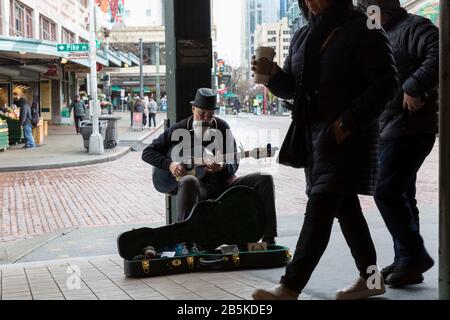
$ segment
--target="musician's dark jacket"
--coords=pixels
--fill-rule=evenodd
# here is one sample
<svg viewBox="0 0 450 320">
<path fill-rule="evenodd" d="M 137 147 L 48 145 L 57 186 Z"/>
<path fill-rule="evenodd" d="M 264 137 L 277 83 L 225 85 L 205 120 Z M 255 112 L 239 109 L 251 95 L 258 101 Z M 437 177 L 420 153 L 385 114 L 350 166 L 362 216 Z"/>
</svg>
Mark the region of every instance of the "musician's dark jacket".
<svg viewBox="0 0 450 320">
<path fill-rule="evenodd" d="M 192 140 L 193 138 L 193 129 L 192 125 L 193 121 L 193 116 L 189 118 L 181 121 L 167 129 L 144 150 L 142 158 L 146 163 L 164 170 L 169 170 L 170 165 L 172 162 L 171 158 L 167 155 L 170 149 L 179 143 L 179 141 L 172 141 L 172 133 L 178 129 L 186 129 L 190 131 Z M 208 175 L 207 178 L 213 178 L 222 180 L 226 180 L 234 175 L 237 171 L 239 167 L 239 162 L 234 160 L 234 163 L 227 163 L 222 171 L 212 175 Z M 215 117 L 212 124 L 211 128 L 219 130 L 222 134 L 224 138 L 227 137 L 227 130 L 230 130 L 229 125 L 222 119 Z M 228 153 L 237 152 L 236 144 L 233 137 L 233 141 L 229 141 L 233 146 L 232 150 L 227 150 L 225 146 L 221 149 Z M 202 144 L 205 147 L 212 143 L 211 141 L 207 141 Z M 228 142 L 224 141 L 224 145 Z"/>
</svg>

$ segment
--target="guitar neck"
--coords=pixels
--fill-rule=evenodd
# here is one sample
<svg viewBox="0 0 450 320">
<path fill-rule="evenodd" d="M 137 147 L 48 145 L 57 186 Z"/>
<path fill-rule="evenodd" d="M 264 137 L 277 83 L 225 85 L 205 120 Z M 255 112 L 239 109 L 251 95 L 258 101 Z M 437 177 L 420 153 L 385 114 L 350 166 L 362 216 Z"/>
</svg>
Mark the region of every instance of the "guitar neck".
<svg viewBox="0 0 450 320">
<path fill-rule="evenodd" d="M 216 163 L 221 163 L 225 162 L 229 158 L 234 160 L 235 159 L 239 160 L 247 158 L 251 157 L 250 156 L 250 151 L 244 151 L 242 152 L 232 153 L 220 155 L 215 155 L 207 158 L 210 159 Z M 204 162 L 204 158 L 195 158 L 194 160 L 196 164 L 203 164 Z"/>
<path fill-rule="evenodd" d="M 235 159 L 239 161 L 239 160 L 252 157 L 259 159 L 268 157 L 268 150 L 266 149 L 256 149 L 252 151 L 244 151 L 235 153 L 231 153 L 222 155 L 217 155 L 209 157 L 213 162 L 218 163 L 222 163 L 226 162 L 229 158 L 234 160 Z M 204 163 L 204 159 L 202 158 L 195 158 L 194 160 L 196 164 L 202 164 Z M 253 151 L 255 154 L 251 155 Z"/>
</svg>

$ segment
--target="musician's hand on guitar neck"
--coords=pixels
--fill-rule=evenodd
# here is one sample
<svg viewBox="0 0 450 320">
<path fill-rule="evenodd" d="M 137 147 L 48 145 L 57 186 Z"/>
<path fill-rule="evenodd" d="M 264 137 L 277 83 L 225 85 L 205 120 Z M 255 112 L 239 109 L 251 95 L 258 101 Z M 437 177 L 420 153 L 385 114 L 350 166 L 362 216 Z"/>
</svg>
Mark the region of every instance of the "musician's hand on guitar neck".
<svg viewBox="0 0 450 320">
<path fill-rule="evenodd" d="M 183 166 L 179 163 L 175 162 L 172 162 L 169 169 L 174 177 L 182 177 L 186 175 L 187 173 L 187 172 Z"/>
</svg>

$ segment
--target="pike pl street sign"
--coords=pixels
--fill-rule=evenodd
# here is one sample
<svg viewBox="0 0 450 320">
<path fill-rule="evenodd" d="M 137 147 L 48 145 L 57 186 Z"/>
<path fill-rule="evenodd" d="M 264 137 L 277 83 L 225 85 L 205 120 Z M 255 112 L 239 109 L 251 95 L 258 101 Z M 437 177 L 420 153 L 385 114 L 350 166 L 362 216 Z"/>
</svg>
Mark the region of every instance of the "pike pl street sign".
<svg viewBox="0 0 450 320">
<path fill-rule="evenodd" d="M 85 43 L 81 43 L 83 44 L 57 44 L 57 51 L 60 52 L 88 52 L 89 50 L 89 44 Z"/>
</svg>

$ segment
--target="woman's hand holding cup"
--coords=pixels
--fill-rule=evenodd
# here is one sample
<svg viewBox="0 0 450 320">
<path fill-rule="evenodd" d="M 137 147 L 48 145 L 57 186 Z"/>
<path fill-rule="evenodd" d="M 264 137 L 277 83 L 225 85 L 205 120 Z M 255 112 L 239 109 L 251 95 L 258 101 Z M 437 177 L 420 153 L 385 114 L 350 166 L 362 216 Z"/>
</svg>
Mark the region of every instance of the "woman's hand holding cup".
<svg viewBox="0 0 450 320">
<path fill-rule="evenodd" d="M 251 76 L 253 76 L 254 82 L 260 84 L 267 85 L 269 81 L 277 72 L 279 68 L 276 62 L 272 62 L 275 56 L 275 52 L 273 49 L 266 47 L 258 47 L 255 52 L 256 54 L 252 56 L 251 65 L 251 70 L 255 73 Z"/>
</svg>

